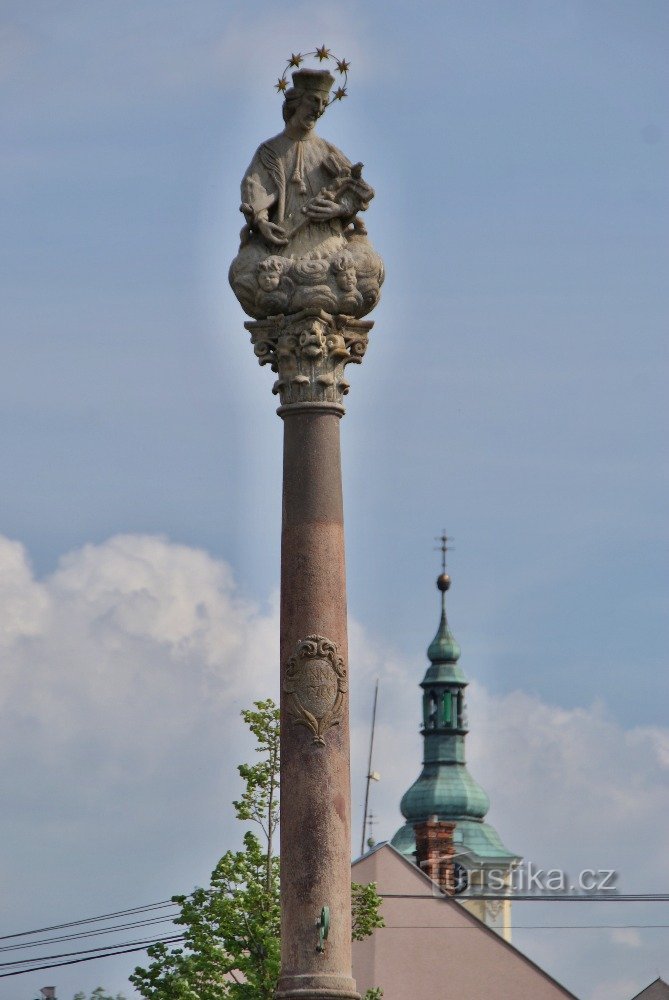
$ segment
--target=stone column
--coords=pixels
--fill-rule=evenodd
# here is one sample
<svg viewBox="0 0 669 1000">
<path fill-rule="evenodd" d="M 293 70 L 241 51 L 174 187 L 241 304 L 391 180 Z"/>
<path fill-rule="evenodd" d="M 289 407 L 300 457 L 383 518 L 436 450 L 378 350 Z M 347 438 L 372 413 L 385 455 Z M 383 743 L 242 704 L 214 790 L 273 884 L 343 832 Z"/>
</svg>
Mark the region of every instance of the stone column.
<svg viewBox="0 0 669 1000">
<path fill-rule="evenodd" d="M 351 975 L 350 822 L 350 785 L 347 620 L 339 423 L 344 411 L 341 401 L 349 386 L 344 377 L 344 365 L 362 360 L 372 323 L 323 313 L 302 314 L 247 323 L 260 362 L 270 364 L 279 375 L 274 387 L 283 402 L 278 411 L 284 422 L 283 512 L 281 564 L 281 914 L 282 966 L 277 999 L 359 998 Z M 324 909 L 329 916 L 328 936 L 318 925 Z"/>
<path fill-rule="evenodd" d="M 347 97 L 348 64 L 323 47 L 306 55 L 318 59 L 318 69 L 297 68 L 288 89 L 287 70 L 299 66 L 307 56 L 293 54 L 276 87 L 283 96 L 284 131 L 260 144 L 241 182 L 241 211 L 245 219 L 237 255 L 230 266 L 229 279 L 238 301 L 254 321 L 246 322 L 258 360 L 278 374 L 273 390 L 280 398 L 279 415 L 284 419 L 284 466 L 281 593 L 281 972 L 276 996 L 282 1000 L 359 1000 L 351 973 L 349 709 L 345 571 L 339 435 L 342 401 L 349 387 L 344 375 L 347 364 L 361 362 L 372 323 L 363 319 L 377 303 L 384 278 L 384 264 L 369 241 L 361 216 L 375 194 L 362 175 L 363 163 L 354 163 L 315 133 L 315 125 L 331 102 Z M 333 98 L 329 97 L 336 78 L 320 64 L 330 59 L 341 79 Z"/>
</svg>

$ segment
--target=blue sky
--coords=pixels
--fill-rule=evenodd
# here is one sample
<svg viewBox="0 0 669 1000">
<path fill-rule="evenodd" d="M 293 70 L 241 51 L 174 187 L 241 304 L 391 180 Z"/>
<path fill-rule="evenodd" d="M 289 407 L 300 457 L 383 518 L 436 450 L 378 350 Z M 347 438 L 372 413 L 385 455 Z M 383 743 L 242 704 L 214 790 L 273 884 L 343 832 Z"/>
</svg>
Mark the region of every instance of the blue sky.
<svg viewBox="0 0 669 1000">
<path fill-rule="evenodd" d="M 85 609 L 86 587 L 112 561 L 113 536 L 142 536 L 150 565 L 188 563 L 196 549 L 231 573 L 239 620 L 257 615 L 271 630 L 279 567 L 281 428 L 267 370 L 258 368 L 226 277 L 240 227 L 238 182 L 258 143 L 280 129 L 280 102 L 271 88 L 291 52 L 324 44 L 351 61 L 350 98 L 327 112 L 318 130 L 357 161 L 377 191 L 366 222 L 388 274 L 366 361 L 355 371 L 342 429 L 350 607 L 369 674 L 353 709 L 363 734 L 374 671 L 382 673 L 384 725 L 406 737 L 406 758 L 374 793 L 391 835 L 401 792 L 418 767 L 417 704 L 407 710 L 436 621 L 434 536 L 444 527 L 455 537 L 449 610 L 467 674 L 480 685 L 481 723 L 525 697 L 591 731 L 590 755 L 601 744 L 629 747 L 641 732 L 666 733 L 667 673 L 666 383 L 667 158 L 667 6 L 658 2 L 343 3 L 321 11 L 306 3 L 176 2 L 5 2 L 0 9 L 3 214 L 0 455 L 5 472 L 0 509 L 0 534 L 23 545 L 33 568 L 9 554 L 2 578 L 14 594 L 5 626 L 15 641 L 17 614 L 41 647 L 47 688 L 60 668 L 76 705 L 84 649 L 40 617 L 41 601 L 60 602 L 64 559 Z M 121 898 L 69 889 L 62 903 L 69 917 L 163 897 L 203 879 L 228 842 L 211 834 L 190 871 L 188 830 L 173 869 L 146 875 L 146 855 L 137 850 L 135 899 L 127 885 Z M 574 991 L 623 999 L 658 974 L 651 946 L 628 946 L 631 973 L 603 986 L 584 957 L 582 970 L 550 966 Z M 485 764 L 497 752 L 491 722 L 476 751 L 504 840 L 524 835 L 504 790 L 518 764 L 511 735 L 504 769 Z M 47 694 L 19 723 L 10 706 L 6 724 L 40 770 L 35 732 L 49 729 Z M 4 927 L 43 921 L 16 878 Z M 110 718 L 96 695 L 80 705 L 102 726 L 122 726 L 136 681 L 128 677 L 127 699 Z M 58 773 L 85 787 L 83 733 L 69 745 Z M 76 796 L 68 808 L 77 846 L 58 857 L 62 871 L 90 828 Z M 15 806 L 26 825 L 65 788 L 52 780 L 37 800 Z M 508 846 L 537 853 L 544 841 L 536 807 L 527 819 L 528 842 Z M 6 839 L 9 869 L 21 869 L 21 825 Z M 668 884 L 635 886 L 632 846 L 618 851 L 630 868 L 628 888 L 666 889 Z M 141 792 L 146 813 L 160 810 L 159 782 Z M 81 611 L 79 635 L 96 636 L 96 621 Z M 234 718 L 250 687 L 220 709 Z M 638 759 L 629 782 L 656 774 Z M 55 892 L 48 865 L 35 892 Z M 13 646 L 9 659 L 19 673 L 30 668 Z M 605 817 L 590 816 L 594 845 Z M 640 800 L 632 799 L 626 822 L 634 824 Z M 108 855 L 119 858 L 119 842 L 109 835 Z M 620 946 L 597 951 L 603 966 Z M 113 592 L 132 589 L 130 570 Z M 626 753 L 615 757 L 624 787 Z M 218 779 L 197 800 L 203 809 Z"/>
</svg>

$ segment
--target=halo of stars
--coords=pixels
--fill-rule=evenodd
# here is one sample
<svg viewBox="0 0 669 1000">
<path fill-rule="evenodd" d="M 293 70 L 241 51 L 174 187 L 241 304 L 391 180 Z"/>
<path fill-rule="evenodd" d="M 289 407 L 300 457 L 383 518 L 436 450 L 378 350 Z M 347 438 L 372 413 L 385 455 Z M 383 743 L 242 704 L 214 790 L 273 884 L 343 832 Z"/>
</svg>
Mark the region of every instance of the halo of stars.
<svg viewBox="0 0 669 1000">
<path fill-rule="evenodd" d="M 334 63 L 334 67 L 340 76 L 339 85 L 328 101 L 328 105 L 335 101 L 340 101 L 347 97 L 348 71 L 351 63 L 344 59 L 340 59 L 331 52 L 324 44 L 323 45 L 315 50 L 304 53 L 292 53 L 282 74 L 278 79 L 275 88 L 279 94 L 285 93 L 289 86 L 288 75 L 293 68 L 298 69 L 305 60 L 313 56 L 321 64 L 330 60 Z M 333 68 L 328 65 L 328 69 Z"/>
</svg>

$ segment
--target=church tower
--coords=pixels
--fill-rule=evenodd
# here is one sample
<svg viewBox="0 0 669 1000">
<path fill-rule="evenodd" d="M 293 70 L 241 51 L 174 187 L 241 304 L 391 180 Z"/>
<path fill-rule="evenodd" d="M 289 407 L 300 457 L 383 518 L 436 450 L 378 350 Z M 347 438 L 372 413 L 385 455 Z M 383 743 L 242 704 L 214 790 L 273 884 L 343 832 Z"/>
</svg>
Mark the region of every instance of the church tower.
<svg viewBox="0 0 669 1000">
<path fill-rule="evenodd" d="M 423 768 L 420 775 L 401 800 L 401 811 L 407 822 L 395 834 L 390 843 L 408 859 L 415 863 L 416 840 L 414 826 L 433 817 L 456 824 L 453 835 L 455 849 L 456 883 L 459 901 L 489 926 L 510 941 L 511 933 L 510 899 L 504 896 L 505 888 L 510 885 L 512 872 L 522 859 L 507 850 L 496 831 L 485 819 L 490 803 L 486 793 L 470 774 L 466 766 L 465 741 L 468 730 L 465 695 L 468 682 L 459 663 L 460 649 L 449 627 L 446 612 L 446 594 L 452 583 L 446 572 L 446 557 L 448 538 L 444 533 L 441 537 L 442 571 L 436 582 L 441 596 L 441 616 L 437 632 L 427 651 L 430 664 L 420 685 L 423 690 L 422 706 Z M 500 899 L 488 900 L 476 897 L 497 894 Z"/>
</svg>

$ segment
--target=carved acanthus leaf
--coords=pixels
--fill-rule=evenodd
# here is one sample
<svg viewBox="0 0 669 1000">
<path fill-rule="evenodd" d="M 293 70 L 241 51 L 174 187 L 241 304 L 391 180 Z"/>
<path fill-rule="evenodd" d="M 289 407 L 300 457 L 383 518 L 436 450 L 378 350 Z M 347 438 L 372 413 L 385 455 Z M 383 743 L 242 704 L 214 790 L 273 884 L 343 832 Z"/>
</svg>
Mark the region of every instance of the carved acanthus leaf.
<svg viewBox="0 0 669 1000">
<path fill-rule="evenodd" d="M 273 387 L 273 392 L 280 395 L 282 405 L 313 403 L 330 403 L 341 405 L 343 397 L 348 393 L 349 385 L 344 376 L 345 365 L 352 363 L 359 364 L 364 356 L 372 323 L 347 316 L 333 316 L 321 311 L 317 313 L 306 311 L 294 315 L 274 317 L 261 321 L 248 321 L 245 325 L 250 332 L 255 353 L 261 365 L 268 364 L 278 376 Z"/>
</svg>

